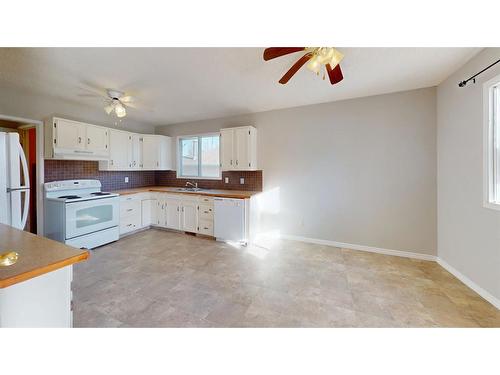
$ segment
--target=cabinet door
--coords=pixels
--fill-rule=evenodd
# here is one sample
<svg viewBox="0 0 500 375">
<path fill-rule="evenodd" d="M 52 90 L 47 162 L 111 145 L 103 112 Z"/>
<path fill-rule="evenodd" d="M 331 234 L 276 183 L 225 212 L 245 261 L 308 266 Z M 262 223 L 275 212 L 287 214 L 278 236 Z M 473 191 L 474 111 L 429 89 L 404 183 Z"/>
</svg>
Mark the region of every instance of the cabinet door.
<svg viewBox="0 0 500 375">
<path fill-rule="evenodd" d="M 181 201 L 181 229 L 184 231 L 197 233 L 197 224 L 198 220 L 197 209 L 198 203 L 194 201 Z"/>
<path fill-rule="evenodd" d="M 182 229 L 181 228 L 180 212 L 181 208 L 180 205 L 181 201 L 174 199 L 165 199 L 166 206 L 165 210 L 166 220 L 166 224 L 167 228 L 178 230 Z"/>
<path fill-rule="evenodd" d="M 221 129 L 220 150 L 220 157 L 222 170 L 225 171 L 234 169 L 234 162 L 233 158 L 234 148 L 233 135 L 234 131 L 231 129 Z"/>
<path fill-rule="evenodd" d="M 142 227 L 146 227 L 156 223 L 156 210 L 157 206 L 156 205 L 157 201 L 152 199 L 141 200 L 141 211 Z"/>
<path fill-rule="evenodd" d="M 131 168 L 136 170 L 142 168 L 142 157 L 143 143 L 143 139 L 141 135 L 137 134 L 132 134 L 131 139 L 132 154 L 131 163 Z"/>
<path fill-rule="evenodd" d="M 129 146 L 129 133 L 121 131 L 113 130 L 109 130 L 109 143 L 110 161 L 109 159 L 110 169 L 117 170 L 125 170 L 129 168 Z"/>
<path fill-rule="evenodd" d="M 86 149 L 93 152 L 95 154 L 100 155 L 104 155 L 108 154 L 108 129 L 103 127 L 91 125 L 86 125 Z"/>
<path fill-rule="evenodd" d="M 237 128 L 234 132 L 234 156 L 234 169 L 239 170 L 243 170 L 249 168 L 250 133 L 248 128 Z"/>
<path fill-rule="evenodd" d="M 81 123 L 59 119 L 54 123 L 55 131 L 55 140 L 54 144 L 55 148 L 62 152 L 66 151 L 79 150 L 85 150 L 85 125 Z"/>
<path fill-rule="evenodd" d="M 165 216 L 165 201 L 161 199 L 157 199 L 159 200 L 156 200 L 156 210 L 155 221 L 156 225 L 163 227 L 167 226 L 166 225 Z"/>
<path fill-rule="evenodd" d="M 143 136 L 142 149 L 142 169 L 147 170 L 155 170 L 159 165 L 159 144 L 158 140 L 156 136 Z"/>
<path fill-rule="evenodd" d="M 159 170 L 172 170 L 172 153 L 171 138 L 166 136 L 159 136 L 159 164 L 157 168 Z"/>
</svg>

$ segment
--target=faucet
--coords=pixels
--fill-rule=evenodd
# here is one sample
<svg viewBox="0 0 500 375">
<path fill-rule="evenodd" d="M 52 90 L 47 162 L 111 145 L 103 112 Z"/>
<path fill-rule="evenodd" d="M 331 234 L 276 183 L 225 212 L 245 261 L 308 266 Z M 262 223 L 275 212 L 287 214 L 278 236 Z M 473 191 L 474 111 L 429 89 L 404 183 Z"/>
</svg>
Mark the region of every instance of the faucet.
<svg viewBox="0 0 500 375">
<path fill-rule="evenodd" d="M 188 181 L 187 183 L 186 181 L 186 187 L 190 186 L 194 188 L 194 190 L 198 190 L 198 185 L 197 183 L 193 183 Z"/>
</svg>

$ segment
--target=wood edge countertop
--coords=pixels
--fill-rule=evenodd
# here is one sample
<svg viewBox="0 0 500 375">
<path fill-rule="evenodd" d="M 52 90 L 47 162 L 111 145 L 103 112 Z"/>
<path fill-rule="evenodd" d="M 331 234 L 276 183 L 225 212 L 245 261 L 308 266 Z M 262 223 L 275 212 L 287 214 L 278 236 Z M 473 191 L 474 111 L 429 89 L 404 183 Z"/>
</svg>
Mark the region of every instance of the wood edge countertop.
<svg viewBox="0 0 500 375">
<path fill-rule="evenodd" d="M 87 250 L 77 249 L 49 239 L 2 224 L 0 224 L 0 254 L 9 251 L 16 251 L 19 255 L 19 259 L 15 264 L 5 267 L 0 267 L 0 289 L 52 272 L 59 269 L 88 259 L 89 253 Z"/>
<path fill-rule="evenodd" d="M 126 195 L 142 193 L 147 192 L 159 192 L 176 194 L 191 195 L 199 195 L 217 197 L 239 199 L 247 199 L 253 196 L 262 193 L 257 191 L 245 191 L 233 190 L 211 189 L 202 189 L 198 191 L 179 191 L 180 187 L 152 186 L 147 187 L 143 187 L 127 189 L 122 189 L 111 191 L 114 193 L 122 195 Z"/>
</svg>

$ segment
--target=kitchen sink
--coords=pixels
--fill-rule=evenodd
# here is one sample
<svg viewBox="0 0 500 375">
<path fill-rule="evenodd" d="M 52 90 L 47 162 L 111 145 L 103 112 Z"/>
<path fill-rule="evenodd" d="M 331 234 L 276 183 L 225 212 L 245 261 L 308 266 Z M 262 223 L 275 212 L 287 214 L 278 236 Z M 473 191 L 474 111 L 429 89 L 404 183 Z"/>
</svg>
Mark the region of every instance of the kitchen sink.
<svg viewBox="0 0 500 375">
<path fill-rule="evenodd" d="M 209 189 L 193 188 L 176 188 L 175 191 L 186 192 L 199 192 L 208 190 Z"/>
</svg>

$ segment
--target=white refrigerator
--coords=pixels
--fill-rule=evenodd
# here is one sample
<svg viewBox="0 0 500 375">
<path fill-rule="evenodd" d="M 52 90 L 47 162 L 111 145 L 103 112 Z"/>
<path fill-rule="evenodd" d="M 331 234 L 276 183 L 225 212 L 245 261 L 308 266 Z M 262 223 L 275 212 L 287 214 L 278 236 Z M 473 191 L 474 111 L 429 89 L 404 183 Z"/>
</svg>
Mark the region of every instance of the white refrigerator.
<svg viewBox="0 0 500 375">
<path fill-rule="evenodd" d="M 28 217 L 30 193 L 30 186 L 27 162 L 25 155 L 19 140 L 19 134 L 14 132 L 10 133 L 0 132 L 0 222 L 14 227 L 20 229 L 24 229 Z"/>
</svg>

